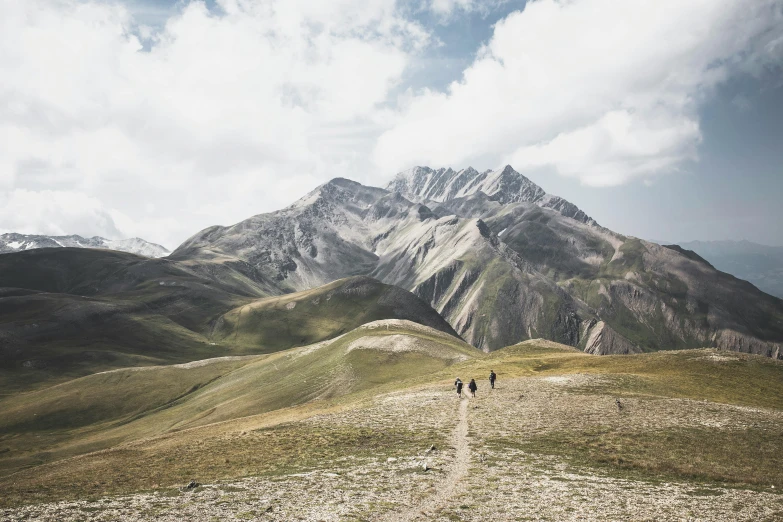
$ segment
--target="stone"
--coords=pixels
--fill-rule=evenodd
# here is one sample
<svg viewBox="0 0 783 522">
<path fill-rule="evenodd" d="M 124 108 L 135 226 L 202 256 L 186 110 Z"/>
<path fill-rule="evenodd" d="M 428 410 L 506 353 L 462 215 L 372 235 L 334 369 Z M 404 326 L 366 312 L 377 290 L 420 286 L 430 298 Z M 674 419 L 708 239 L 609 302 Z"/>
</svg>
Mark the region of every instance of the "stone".
<svg viewBox="0 0 783 522">
<path fill-rule="evenodd" d="M 196 488 L 200 486 L 200 484 L 194 480 L 191 480 L 187 485 L 182 488 L 183 491 L 188 491 Z"/>
</svg>

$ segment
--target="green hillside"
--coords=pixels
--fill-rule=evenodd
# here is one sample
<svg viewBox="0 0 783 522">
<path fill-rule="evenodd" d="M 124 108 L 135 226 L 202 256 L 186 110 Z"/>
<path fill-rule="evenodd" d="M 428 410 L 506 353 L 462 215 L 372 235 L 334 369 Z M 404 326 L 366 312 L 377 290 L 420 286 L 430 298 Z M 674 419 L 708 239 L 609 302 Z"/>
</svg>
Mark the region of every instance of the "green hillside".
<svg viewBox="0 0 783 522">
<path fill-rule="evenodd" d="M 748 487 L 767 482 L 783 486 L 782 461 L 770 441 L 783 434 L 775 420 L 783 413 L 783 364 L 763 357 L 710 350 L 692 350 L 623 356 L 593 357 L 566 346 L 538 339 L 485 354 L 442 332 L 410 322 L 394 320 L 369 323 L 331 341 L 265 355 L 210 360 L 182 365 L 119 370 L 82 377 L 59 385 L 0 399 L 0 486 L 7 492 L 2 505 L 138 491 L 165 491 L 194 477 L 210 482 L 276 476 L 322 469 L 343 469 L 351 459 L 397 459 L 430 444 L 447 448 L 457 402 L 451 385 L 455 376 L 480 381 L 477 403 L 469 418 L 475 455 L 514 454 L 520 450 L 627 480 L 692 480 Z M 497 390 L 489 390 L 484 379 L 492 368 L 500 377 Z M 619 398 L 627 409 L 618 413 L 613 399 Z M 734 430 L 735 423 L 745 423 L 745 430 Z"/>
<path fill-rule="evenodd" d="M 367 277 L 353 277 L 339 280 L 315 289 L 256 300 L 227 312 L 217 321 L 211 337 L 213 341 L 231 344 L 238 347 L 247 347 L 254 352 L 265 351 L 271 352 L 312 343 L 340 335 L 371 321 L 389 318 L 407 319 L 454 336 L 459 337 L 447 322 L 424 302 L 412 294 L 395 286 L 387 285 Z"/>
<path fill-rule="evenodd" d="M 450 335 L 411 322 L 394 320 L 370 323 L 334 340 L 270 355 L 216 359 L 182 365 L 121 369 L 87 376 L 38 391 L 16 394 L 0 401 L 0 447 L 0 468 L 6 473 L 76 454 L 103 449 L 126 441 L 269 412 L 280 411 L 310 403 L 321 404 L 351 395 L 355 401 L 365 393 L 408 386 L 458 362 L 482 356 L 480 352 Z"/>
<path fill-rule="evenodd" d="M 343 279 L 317 289 L 265 299 L 259 291 L 249 296 L 244 284 L 232 286 L 201 277 L 179 263 L 163 259 L 149 259 L 125 253 L 102 250 L 58 248 L 0 255 L 0 396 L 102 371 L 125 367 L 179 363 L 223 356 L 268 353 L 332 338 L 370 321 L 393 318 L 411 320 L 456 335 L 449 325 L 423 301 L 408 292 L 365 277 Z"/>
</svg>

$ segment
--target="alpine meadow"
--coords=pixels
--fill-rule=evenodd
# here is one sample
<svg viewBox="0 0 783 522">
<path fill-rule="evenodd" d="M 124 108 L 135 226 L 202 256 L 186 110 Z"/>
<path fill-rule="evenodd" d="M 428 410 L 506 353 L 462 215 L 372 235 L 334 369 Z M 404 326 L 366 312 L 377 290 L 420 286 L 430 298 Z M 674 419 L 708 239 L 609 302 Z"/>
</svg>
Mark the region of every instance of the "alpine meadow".
<svg viewBox="0 0 783 522">
<path fill-rule="evenodd" d="M 579 521 L 783 521 L 783 304 L 779 282 L 783 265 L 783 0 L 329 0 L 0 0 L 0 108 L 0 521 L 21 521 Z"/>
</svg>

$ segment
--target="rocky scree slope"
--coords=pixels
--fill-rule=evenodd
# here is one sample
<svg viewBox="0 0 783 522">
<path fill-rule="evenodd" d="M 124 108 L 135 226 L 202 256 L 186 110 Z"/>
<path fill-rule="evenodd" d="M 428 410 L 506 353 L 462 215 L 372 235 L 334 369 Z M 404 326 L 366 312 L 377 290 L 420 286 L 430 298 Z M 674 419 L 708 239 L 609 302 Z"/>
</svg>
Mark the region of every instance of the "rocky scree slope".
<svg viewBox="0 0 783 522">
<path fill-rule="evenodd" d="M 365 274 L 415 293 L 434 307 L 467 342 L 488 351 L 531 338 L 545 338 L 598 354 L 709 346 L 780 357 L 783 334 L 783 302 L 758 291 L 754 286 L 722 273 L 690 254 L 617 234 L 600 226 L 572 203 L 548 194 L 510 167 L 481 173 L 472 169 L 457 171 L 421 167 L 399 174 L 385 191 L 340 178 L 328 182 L 284 210 L 255 216 L 233 226 L 208 228 L 187 240 L 170 257 L 200 274 L 218 273 L 228 265 L 272 294 L 305 290 L 344 277 Z"/>
<path fill-rule="evenodd" d="M 93 248 L 106 249 L 131 253 L 147 257 L 156 258 L 167 256 L 170 252 L 163 246 L 146 241 L 140 238 L 133 238 L 117 240 L 111 240 L 97 236 L 86 238 L 77 235 L 61 236 L 31 235 L 14 233 L 0 234 L 0 253 L 10 253 L 43 248 L 61 248 L 65 247 L 82 248 Z"/>
</svg>

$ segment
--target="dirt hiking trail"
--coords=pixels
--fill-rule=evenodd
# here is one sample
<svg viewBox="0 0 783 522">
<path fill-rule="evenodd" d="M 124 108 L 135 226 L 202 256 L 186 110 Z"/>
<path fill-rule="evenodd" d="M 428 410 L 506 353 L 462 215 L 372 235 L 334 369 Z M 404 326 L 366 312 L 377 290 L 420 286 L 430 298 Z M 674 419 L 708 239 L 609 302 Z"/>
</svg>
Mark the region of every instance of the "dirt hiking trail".
<svg viewBox="0 0 783 522">
<path fill-rule="evenodd" d="M 470 447 L 468 441 L 468 411 L 469 399 L 463 398 L 460 403 L 459 410 L 459 421 L 451 436 L 451 443 L 456 451 L 455 458 L 446 474 L 436 486 L 436 492 L 402 513 L 390 513 L 381 520 L 392 521 L 409 522 L 419 520 L 431 520 L 437 512 L 449 505 L 448 501 L 453 497 L 463 478 L 467 475 L 470 463 Z"/>
</svg>

